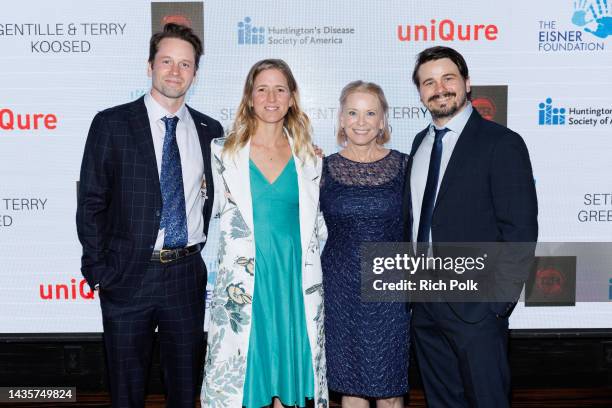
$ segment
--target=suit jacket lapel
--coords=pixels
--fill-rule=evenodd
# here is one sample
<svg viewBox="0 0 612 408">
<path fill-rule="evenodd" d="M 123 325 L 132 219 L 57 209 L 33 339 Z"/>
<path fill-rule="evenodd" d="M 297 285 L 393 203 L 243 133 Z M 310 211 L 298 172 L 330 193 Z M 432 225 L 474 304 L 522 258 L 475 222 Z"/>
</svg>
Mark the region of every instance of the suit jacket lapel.
<svg viewBox="0 0 612 408">
<path fill-rule="evenodd" d="M 156 186 L 156 190 L 160 192 L 159 177 L 150 124 L 145 104 L 144 103 L 144 97 L 142 97 L 132 103 L 131 106 L 132 114 L 129 121 L 134 139 L 138 149 L 143 157 L 143 161 L 147 167 L 147 173 L 154 175 L 158 177 L 152 177 Z"/>
<path fill-rule="evenodd" d="M 474 142 L 474 138 L 478 130 L 481 120 L 482 120 L 476 109 L 474 109 L 455 146 L 446 169 L 444 173 L 436 199 L 434 211 L 441 199 L 442 199 L 453 179 L 459 175 L 464 167 L 465 163 L 470 160 L 470 154 L 473 150 Z"/>
<path fill-rule="evenodd" d="M 411 174 L 414 157 L 423 140 L 427 134 L 429 129 L 429 126 L 416 135 L 412 145 L 406 172 L 406 179 L 404 184 L 403 203 L 403 213 L 406 218 L 404 225 L 404 241 L 412 241 L 412 227 L 415 216 L 418 217 L 418 214 L 413 214 L 412 202 L 411 179 Z"/>
<path fill-rule="evenodd" d="M 225 170 L 222 176 L 228 190 L 231 195 L 231 199 L 235 202 L 246 224 L 252 232 L 254 231 L 253 218 L 253 211 L 250 180 L 249 160 L 250 150 L 250 144 L 248 143 L 234 154 L 225 153 L 222 159 Z"/>
<path fill-rule="evenodd" d="M 427 135 L 427 132 L 429 132 L 429 126 L 419 132 L 414 138 L 412 142 L 412 147 L 410 151 L 410 157 L 408 160 L 408 166 L 406 170 L 406 180 L 405 189 L 407 189 L 406 193 L 410 196 L 411 195 L 410 186 L 410 176 L 412 173 L 412 164 L 414 161 L 414 156 L 421 145 L 421 144 Z"/>
<path fill-rule="evenodd" d="M 205 186 L 204 184 L 206 199 L 202 211 L 204 219 L 204 233 L 208 235 L 208 228 L 212 212 L 212 208 L 214 200 L 214 193 L 213 178 L 211 164 L 211 154 L 210 145 L 215 135 L 213 135 L 213 131 L 208 128 L 208 124 L 206 118 L 201 114 L 190 107 L 186 106 L 191 116 L 198 135 L 201 149 L 204 167 L 204 176 Z"/>
<path fill-rule="evenodd" d="M 429 126 L 423 130 L 416 135 L 412 145 L 406 172 L 406 177 L 407 179 L 405 183 L 405 197 L 411 198 L 411 181 L 410 183 L 413 161 L 416 153 L 429 130 Z"/>
<path fill-rule="evenodd" d="M 188 105 L 187 108 L 192 118 L 199 138 L 202 155 L 206 169 L 210 167 L 210 145 L 212 138 L 208 131 L 208 126 L 205 121 L 201 121 L 200 115 L 190 107 Z M 208 174 L 207 177 L 208 180 Z"/>
<path fill-rule="evenodd" d="M 413 158 L 420 145 L 427 134 L 429 130 L 429 126 L 423 130 L 416 135 L 411 148 L 410 157 Z"/>
</svg>

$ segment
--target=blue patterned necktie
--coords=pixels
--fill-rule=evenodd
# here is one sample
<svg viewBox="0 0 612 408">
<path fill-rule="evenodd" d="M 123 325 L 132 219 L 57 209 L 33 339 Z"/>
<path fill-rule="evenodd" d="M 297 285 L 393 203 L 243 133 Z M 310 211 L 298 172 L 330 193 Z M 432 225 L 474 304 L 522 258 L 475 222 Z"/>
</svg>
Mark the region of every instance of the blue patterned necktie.
<svg viewBox="0 0 612 408">
<path fill-rule="evenodd" d="M 162 212 L 160 224 L 160 228 L 164 228 L 164 248 L 180 248 L 186 246 L 188 237 L 186 215 L 186 209 L 180 155 L 176 138 L 176 128 L 179 117 L 165 117 L 161 119 L 165 124 L 165 133 L 163 147 L 160 183 L 162 198 Z"/>
<path fill-rule="evenodd" d="M 435 137 L 430 157 L 429 166 L 422 204 L 417 238 L 417 242 L 427 244 L 422 246 L 423 250 L 418 252 L 427 252 L 428 248 L 429 238 L 438 185 L 442 152 L 442 139 L 449 129 L 434 129 Z"/>
</svg>

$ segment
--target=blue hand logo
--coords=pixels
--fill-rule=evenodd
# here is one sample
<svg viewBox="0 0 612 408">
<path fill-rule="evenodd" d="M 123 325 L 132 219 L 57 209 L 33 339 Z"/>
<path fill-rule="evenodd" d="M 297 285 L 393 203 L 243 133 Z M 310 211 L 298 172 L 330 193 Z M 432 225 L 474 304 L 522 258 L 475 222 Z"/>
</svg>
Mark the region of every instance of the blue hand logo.
<svg viewBox="0 0 612 408">
<path fill-rule="evenodd" d="M 612 35 L 612 20 L 611 11 L 607 0 L 574 0 L 574 12 L 571 20 L 573 24 L 580 27 L 584 27 L 584 31 L 592 34 L 602 39 Z"/>
</svg>

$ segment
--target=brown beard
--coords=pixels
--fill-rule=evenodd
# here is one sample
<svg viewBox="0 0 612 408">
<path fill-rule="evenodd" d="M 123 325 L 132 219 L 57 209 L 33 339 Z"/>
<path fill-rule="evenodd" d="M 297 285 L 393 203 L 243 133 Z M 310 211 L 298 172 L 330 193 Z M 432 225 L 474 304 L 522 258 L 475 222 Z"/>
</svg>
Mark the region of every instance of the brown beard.
<svg viewBox="0 0 612 408">
<path fill-rule="evenodd" d="M 460 104 L 455 100 L 452 104 L 447 105 L 445 108 L 439 109 L 433 109 L 429 108 L 430 113 L 433 119 L 453 117 L 461 107 L 465 106 L 467 99 L 467 94 L 463 100 Z M 440 98 L 441 97 L 456 97 L 456 93 L 449 92 L 441 95 L 435 95 L 429 98 L 428 103 Z"/>
</svg>

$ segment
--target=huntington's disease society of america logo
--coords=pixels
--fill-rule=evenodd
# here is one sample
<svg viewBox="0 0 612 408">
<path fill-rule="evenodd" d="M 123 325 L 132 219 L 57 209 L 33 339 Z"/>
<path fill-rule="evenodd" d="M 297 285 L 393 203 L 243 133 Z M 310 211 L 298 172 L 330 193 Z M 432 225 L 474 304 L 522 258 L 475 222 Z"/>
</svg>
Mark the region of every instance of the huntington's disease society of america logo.
<svg viewBox="0 0 612 408">
<path fill-rule="evenodd" d="M 351 26 L 321 25 L 301 26 L 261 24 L 260 22 L 256 22 L 254 18 L 248 16 L 237 23 L 236 29 L 238 46 L 259 46 L 263 45 L 285 47 L 316 46 L 341 46 L 356 34 L 356 29 Z"/>
<path fill-rule="evenodd" d="M 251 17 L 245 17 L 244 20 L 239 22 L 237 30 L 238 34 L 238 45 L 250 45 L 265 44 L 265 31 L 264 27 L 258 27 L 253 25 Z"/>
<path fill-rule="evenodd" d="M 596 107 L 592 106 L 561 106 L 553 101 L 552 97 L 548 97 L 538 105 L 538 124 L 542 126 L 563 126 L 568 125 L 582 127 L 612 127 L 612 103 L 608 106 L 600 106 Z"/>
<path fill-rule="evenodd" d="M 539 125 L 564 125 L 566 116 L 566 108 L 553 107 L 552 102 L 552 98 L 548 97 L 545 101 L 539 104 L 538 121 Z"/>
</svg>

